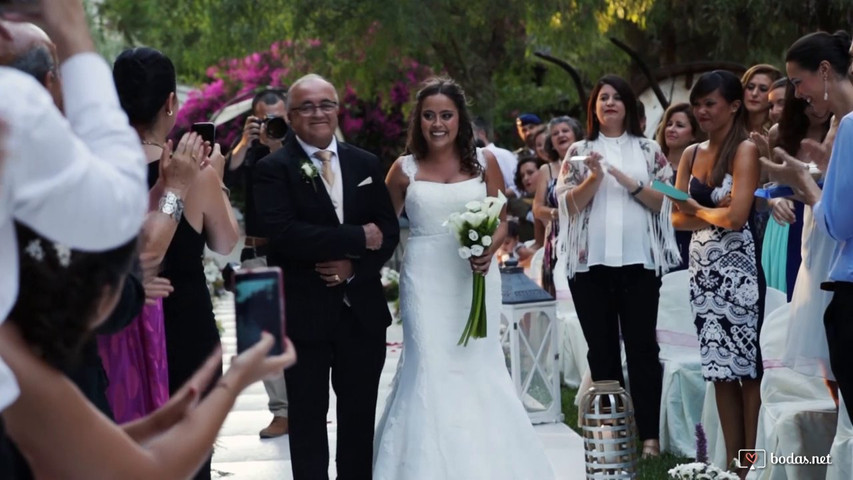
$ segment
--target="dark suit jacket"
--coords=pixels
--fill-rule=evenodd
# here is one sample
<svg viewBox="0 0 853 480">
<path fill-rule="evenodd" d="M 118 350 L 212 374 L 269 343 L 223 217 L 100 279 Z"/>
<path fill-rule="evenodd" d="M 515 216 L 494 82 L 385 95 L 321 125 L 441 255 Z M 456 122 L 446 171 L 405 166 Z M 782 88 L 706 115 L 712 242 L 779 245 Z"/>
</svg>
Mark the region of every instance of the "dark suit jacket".
<svg viewBox="0 0 853 480">
<path fill-rule="evenodd" d="M 346 296 L 356 317 L 368 329 L 385 329 L 392 320 L 383 293 L 379 271 L 392 254 L 399 240 L 399 223 L 392 206 L 377 156 L 338 141 L 338 150 L 343 186 L 344 222 L 340 223 L 321 178 L 307 179 L 301 169 L 302 163 L 311 162 L 291 131 L 282 148 L 262 159 L 255 167 L 255 205 L 266 235 L 270 240 L 267 257 L 269 265 L 282 267 L 285 281 L 287 335 L 293 339 L 316 340 L 326 338 L 328 322 L 339 317 Z M 330 289 L 314 270 L 318 262 L 351 258 L 355 277 L 350 282 Z M 383 245 L 379 251 L 366 250 L 363 226 L 373 222 L 383 231 Z"/>
</svg>

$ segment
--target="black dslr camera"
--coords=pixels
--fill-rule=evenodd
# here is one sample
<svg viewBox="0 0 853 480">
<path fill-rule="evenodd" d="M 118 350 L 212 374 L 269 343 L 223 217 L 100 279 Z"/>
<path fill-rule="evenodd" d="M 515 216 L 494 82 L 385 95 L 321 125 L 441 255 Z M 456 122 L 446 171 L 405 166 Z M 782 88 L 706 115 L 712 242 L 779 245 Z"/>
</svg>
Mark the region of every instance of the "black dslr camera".
<svg viewBox="0 0 853 480">
<path fill-rule="evenodd" d="M 287 135 L 288 129 L 288 125 L 283 117 L 272 115 L 268 115 L 258 122 L 262 125 L 266 125 L 266 133 L 269 138 L 276 140 L 282 140 Z"/>
</svg>

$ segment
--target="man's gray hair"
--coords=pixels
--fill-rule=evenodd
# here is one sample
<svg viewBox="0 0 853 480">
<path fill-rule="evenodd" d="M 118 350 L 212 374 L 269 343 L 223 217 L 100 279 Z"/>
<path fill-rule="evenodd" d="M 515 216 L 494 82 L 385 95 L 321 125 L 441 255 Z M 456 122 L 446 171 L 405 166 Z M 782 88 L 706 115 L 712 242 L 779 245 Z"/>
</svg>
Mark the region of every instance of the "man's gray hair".
<svg viewBox="0 0 853 480">
<path fill-rule="evenodd" d="M 17 69 L 31 75 L 40 83 L 44 85 L 46 77 L 49 72 L 56 72 L 56 65 L 49 49 L 43 45 L 39 45 L 22 54 L 9 64 L 10 67 Z"/>
<path fill-rule="evenodd" d="M 334 98 L 335 102 L 339 103 L 339 100 L 337 91 L 332 83 L 320 75 L 318 74 L 311 73 L 303 76 L 298 79 L 290 85 L 287 92 L 286 101 L 286 107 L 289 111 L 291 105 L 290 104 L 291 94 L 294 88 L 305 82 L 312 81 L 321 81 L 331 85 L 335 93 Z"/>
</svg>

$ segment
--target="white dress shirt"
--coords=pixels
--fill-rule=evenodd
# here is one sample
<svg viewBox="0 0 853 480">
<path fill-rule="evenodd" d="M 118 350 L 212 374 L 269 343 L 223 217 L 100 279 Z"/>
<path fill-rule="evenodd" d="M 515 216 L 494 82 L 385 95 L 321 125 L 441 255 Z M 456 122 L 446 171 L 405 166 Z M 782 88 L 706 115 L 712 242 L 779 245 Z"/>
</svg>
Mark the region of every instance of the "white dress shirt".
<svg viewBox="0 0 853 480">
<path fill-rule="evenodd" d="M 61 67 L 66 120 L 56 108 L 48 92 L 30 76 L 10 68 L 0 67 L 0 116 L 9 126 L 5 143 L 6 159 L 0 170 L 0 315 L 0 322 L 4 321 L 18 295 L 18 252 L 13 221 L 20 221 L 47 237 L 76 249 L 95 251 L 116 247 L 139 233 L 148 203 L 146 162 L 137 136 L 120 106 L 109 67 L 101 57 L 93 53 L 83 53 L 68 59 Z M 0 411 L 17 398 L 18 389 L 11 371 L 0 358 Z"/>
<path fill-rule="evenodd" d="M 493 143 L 489 143 L 485 148 L 494 154 L 505 182 L 505 190 L 515 192 L 516 195 L 520 195 L 515 184 L 515 176 L 518 164 L 518 160 L 515 154 L 508 150 L 498 147 Z"/>
<path fill-rule="evenodd" d="M 337 142 L 334 136 L 328 147 L 321 149 L 306 143 L 296 135 L 298 142 L 318 170 L 322 172 L 322 161 L 314 156 L 317 151 L 324 150 L 332 152 L 332 156 L 330 160 L 331 167 L 335 178 L 334 185 L 330 186 L 326 180 L 321 176 L 320 177 L 331 199 L 340 223 L 344 223 L 342 177 L 340 163 L 337 148 Z"/>
<path fill-rule="evenodd" d="M 607 172 L 601 185 L 595 194 L 589 219 L 589 248 L 587 266 L 600 265 L 617 267 L 634 264 L 641 264 L 650 269 L 654 268 L 648 235 L 643 234 L 648 230 L 648 219 L 643 205 L 635 198 Z M 628 134 L 624 132 L 622 136 L 613 138 L 600 134 L 596 142 L 604 161 L 620 170 L 628 176 L 649 184 L 648 169 L 641 151 L 636 151 Z"/>
</svg>

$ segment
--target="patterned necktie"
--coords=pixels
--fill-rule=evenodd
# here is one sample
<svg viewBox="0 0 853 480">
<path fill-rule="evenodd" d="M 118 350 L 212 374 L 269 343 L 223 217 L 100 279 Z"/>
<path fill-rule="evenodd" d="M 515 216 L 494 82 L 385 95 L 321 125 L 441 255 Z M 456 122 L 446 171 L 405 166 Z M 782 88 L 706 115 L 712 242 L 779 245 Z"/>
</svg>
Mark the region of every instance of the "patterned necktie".
<svg viewBox="0 0 853 480">
<path fill-rule="evenodd" d="M 314 153 L 314 157 L 319 159 L 322 163 L 322 167 L 321 174 L 324 179 L 328 184 L 331 188 L 333 186 L 335 181 L 335 177 L 333 169 L 332 170 L 331 160 L 333 152 L 326 150 L 320 150 Z"/>
</svg>

